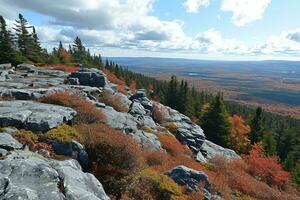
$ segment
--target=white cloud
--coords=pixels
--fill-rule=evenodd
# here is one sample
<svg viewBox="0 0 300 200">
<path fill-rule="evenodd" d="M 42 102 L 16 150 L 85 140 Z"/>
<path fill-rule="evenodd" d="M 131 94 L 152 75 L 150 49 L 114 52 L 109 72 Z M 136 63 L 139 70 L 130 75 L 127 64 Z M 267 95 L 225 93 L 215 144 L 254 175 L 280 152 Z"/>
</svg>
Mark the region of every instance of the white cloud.
<svg viewBox="0 0 300 200">
<path fill-rule="evenodd" d="M 233 12 L 232 21 L 236 26 L 243 26 L 252 22 L 258 20 L 262 18 L 264 13 L 268 6 L 271 2 L 271 0 L 223 0 L 221 7 L 221 10 L 226 11 Z"/>
<path fill-rule="evenodd" d="M 210 0 L 185 0 L 185 3 L 184 1 L 183 5 L 185 8 L 187 12 L 192 13 L 197 13 L 201 7 L 208 7 L 210 4 Z"/>
</svg>

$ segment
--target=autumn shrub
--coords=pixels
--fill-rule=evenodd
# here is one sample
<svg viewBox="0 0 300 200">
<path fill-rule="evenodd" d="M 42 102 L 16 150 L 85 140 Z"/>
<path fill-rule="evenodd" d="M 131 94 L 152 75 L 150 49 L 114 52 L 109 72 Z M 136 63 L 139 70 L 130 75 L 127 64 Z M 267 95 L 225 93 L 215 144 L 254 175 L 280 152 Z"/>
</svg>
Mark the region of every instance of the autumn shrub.
<svg viewBox="0 0 300 200">
<path fill-rule="evenodd" d="M 249 125 L 247 125 L 242 117 L 237 115 L 232 115 L 234 116 L 230 117 L 229 118 L 230 123 L 231 121 L 232 127 L 229 138 L 229 142 L 230 148 L 234 150 L 239 153 L 245 153 L 250 149 L 251 145 L 250 146 L 250 141 L 248 138 L 248 134 L 250 133 L 251 129 Z"/>
<path fill-rule="evenodd" d="M 77 111 L 76 122 L 79 123 L 89 123 L 87 124 L 103 122 L 105 121 L 105 116 L 102 111 L 90 102 L 77 95 L 66 92 L 57 92 L 48 95 L 41 98 L 40 101 L 44 103 L 53 104 L 69 107 L 73 108 Z"/>
<path fill-rule="evenodd" d="M 137 142 L 131 137 L 126 135 L 120 131 L 113 129 L 108 126 L 104 124 L 92 124 L 90 125 L 79 125 L 75 128 L 81 133 L 82 137 L 82 142 L 85 146 L 88 154 L 91 161 L 90 171 L 102 182 L 106 190 L 109 194 L 120 195 L 119 193 L 121 192 L 126 184 L 126 177 L 131 175 L 137 172 L 145 167 L 145 162 L 143 157 L 143 153 Z"/>
<path fill-rule="evenodd" d="M 125 81 L 120 78 L 117 77 L 114 73 L 109 71 L 110 70 L 104 69 L 101 70 L 106 74 L 106 75 L 109 81 L 118 85 L 126 86 L 124 85 L 126 85 Z"/>
<path fill-rule="evenodd" d="M 55 140 L 61 142 L 72 142 L 70 141 L 75 140 L 79 141 L 80 139 L 80 135 L 76 129 L 68 125 L 64 124 L 62 125 L 50 130 L 41 136 L 43 140 Z"/>
<path fill-rule="evenodd" d="M 122 97 L 112 94 L 108 92 L 105 92 L 101 93 L 100 97 L 100 101 L 101 101 L 107 105 L 111 106 L 112 107 L 116 110 L 120 112 L 128 112 L 129 108 L 128 105 L 123 104 L 121 99 Z"/>
<path fill-rule="evenodd" d="M 273 156 L 274 157 L 266 156 L 265 151 L 264 151 L 262 146 L 258 144 L 254 145 L 253 144 L 252 150 L 251 150 L 249 155 L 245 156 L 246 161 L 249 166 L 249 171 L 253 176 L 258 177 L 270 185 L 274 185 L 280 187 L 287 183 L 288 180 L 290 175 L 288 172 L 284 171 L 282 167 L 278 162 L 278 158 Z"/>
<path fill-rule="evenodd" d="M 176 156 L 185 155 L 191 156 L 192 154 L 192 153 L 187 146 L 180 143 L 173 135 L 160 133 L 157 135 L 162 145 L 162 146 L 167 152 L 168 153 L 173 156 L 176 157 Z"/>
<path fill-rule="evenodd" d="M 178 196 L 182 195 L 181 187 L 174 182 L 171 178 L 165 175 L 160 174 L 152 170 L 147 169 L 137 174 L 134 178 L 134 180 L 131 185 L 127 190 L 128 190 L 130 195 L 128 195 L 133 197 L 140 196 L 142 195 L 139 193 L 144 193 L 145 189 L 147 192 L 145 193 L 151 194 L 152 199 L 160 199 L 169 200 L 174 196 Z M 139 188 L 139 191 L 137 191 L 137 188 Z"/>
<path fill-rule="evenodd" d="M 61 64 L 58 64 L 54 65 L 48 65 L 43 67 L 51 70 L 58 70 L 68 72 L 74 72 L 80 70 L 80 67 L 72 66 L 65 65 Z"/>
<path fill-rule="evenodd" d="M 166 152 L 160 151 L 156 150 L 158 151 L 145 152 L 145 159 L 148 166 L 158 166 L 164 164 L 164 162 L 166 162 L 168 158 L 168 156 Z"/>
<path fill-rule="evenodd" d="M 30 145 L 36 143 L 38 140 L 38 136 L 34 133 L 31 131 L 26 130 L 22 129 L 20 130 L 18 130 L 12 134 L 13 137 L 21 143 L 23 144 L 27 144 Z"/>
<path fill-rule="evenodd" d="M 0 96 L 0 101 L 11 101 L 15 100 L 15 97 L 11 96 Z"/>
<path fill-rule="evenodd" d="M 125 95 L 129 94 L 128 93 L 128 91 L 126 90 L 124 85 L 118 85 L 116 88 L 117 91 Z"/>
</svg>

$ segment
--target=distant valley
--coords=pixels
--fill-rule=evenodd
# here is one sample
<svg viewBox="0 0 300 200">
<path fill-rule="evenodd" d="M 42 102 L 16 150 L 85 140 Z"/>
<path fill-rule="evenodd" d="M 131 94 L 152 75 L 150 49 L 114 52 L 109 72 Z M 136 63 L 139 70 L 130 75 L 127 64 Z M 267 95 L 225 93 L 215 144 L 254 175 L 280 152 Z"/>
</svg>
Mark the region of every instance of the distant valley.
<svg viewBox="0 0 300 200">
<path fill-rule="evenodd" d="M 286 115 L 292 115 L 300 118 L 300 62 L 296 61 L 219 61 L 197 60 L 179 59 L 157 58 L 125 58 L 115 57 L 110 59 L 134 71 L 143 73 L 162 80 L 169 79 L 172 74 L 174 74 L 189 81 L 189 83 L 199 90 L 202 90 L 211 93 L 215 93 L 219 91 L 223 91 L 225 95 L 226 99 L 248 105 L 253 106 L 262 106 L 268 111 Z"/>
</svg>

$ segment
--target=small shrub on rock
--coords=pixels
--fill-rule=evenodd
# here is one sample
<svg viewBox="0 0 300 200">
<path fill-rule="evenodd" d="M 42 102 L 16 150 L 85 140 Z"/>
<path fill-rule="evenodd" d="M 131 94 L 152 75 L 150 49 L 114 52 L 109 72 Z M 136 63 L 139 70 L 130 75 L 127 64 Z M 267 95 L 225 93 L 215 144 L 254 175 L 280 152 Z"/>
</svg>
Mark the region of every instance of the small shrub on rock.
<svg viewBox="0 0 300 200">
<path fill-rule="evenodd" d="M 80 140 L 80 136 L 77 130 L 69 125 L 64 124 L 60 126 L 49 131 L 42 136 L 43 139 L 46 140 L 53 140 L 61 142 L 70 142 L 73 140 Z"/>
<path fill-rule="evenodd" d="M 192 154 L 192 153 L 187 146 L 182 144 L 172 135 L 168 134 L 164 134 L 160 133 L 159 135 L 158 133 L 158 137 L 161 143 L 163 148 L 171 155 L 175 157 L 183 155 L 186 155 L 191 156 Z"/>
<path fill-rule="evenodd" d="M 162 175 L 154 171 L 150 170 L 144 170 L 136 175 L 133 182 L 132 183 L 129 188 L 129 196 L 135 197 L 136 196 L 141 196 L 146 193 L 151 195 L 153 199 L 160 199 L 169 200 L 174 196 L 178 196 L 182 195 L 181 187 L 174 182 L 171 178 L 165 175 Z"/>
<path fill-rule="evenodd" d="M 90 102 L 86 100 L 79 96 L 81 95 L 76 95 L 66 92 L 58 92 L 51 94 L 41 98 L 40 101 L 44 103 L 59 105 L 73 108 L 77 111 L 76 122 L 79 123 L 85 123 L 89 124 L 94 123 L 100 123 L 105 121 L 105 117 L 103 113 L 103 112 Z"/>
<path fill-rule="evenodd" d="M 19 130 L 13 133 L 12 136 L 17 139 L 20 143 L 30 145 L 36 143 L 37 143 L 38 139 L 38 136 L 34 133 L 30 131 L 22 129 L 20 130 Z"/>
<path fill-rule="evenodd" d="M 179 128 L 178 124 L 174 122 L 167 122 L 162 125 L 169 130 L 171 132 L 175 134 L 177 129 Z"/>
<path fill-rule="evenodd" d="M 83 125 L 77 126 L 78 131 L 82 134 L 82 142 L 85 146 L 91 162 L 90 170 L 103 184 L 107 192 L 114 195 L 119 196 L 121 192 L 127 183 L 126 178 L 144 168 L 145 164 L 143 156 L 143 153 L 138 144 L 132 137 L 126 135 L 120 131 L 113 129 L 108 126 L 104 124 L 95 124 L 91 125 Z"/>
<path fill-rule="evenodd" d="M 153 105 L 152 112 L 153 119 L 157 122 L 161 124 L 162 122 L 163 124 L 164 120 L 168 114 L 168 110 L 162 105 L 158 103 L 154 103 Z"/>
</svg>

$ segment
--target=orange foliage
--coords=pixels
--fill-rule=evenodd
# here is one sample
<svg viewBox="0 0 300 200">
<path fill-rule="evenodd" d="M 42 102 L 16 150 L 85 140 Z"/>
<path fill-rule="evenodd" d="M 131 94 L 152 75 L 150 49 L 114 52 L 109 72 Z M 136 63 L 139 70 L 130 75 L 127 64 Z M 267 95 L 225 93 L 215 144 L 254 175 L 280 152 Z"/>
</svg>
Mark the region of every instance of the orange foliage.
<svg viewBox="0 0 300 200">
<path fill-rule="evenodd" d="M 134 93 L 137 89 L 137 82 L 134 80 L 133 80 L 130 85 L 129 87 L 131 92 Z"/>
<path fill-rule="evenodd" d="M 184 155 L 191 156 L 192 154 L 188 147 L 187 146 L 180 143 L 174 136 L 167 134 L 159 134 L 157 135 L 162 145 L 162 146 L 170 155 L 175 157 Z"/>
<path fill-rule="evenodd" d="M 250 140 L 247 137 L 251 130 L 250 126 L 246 124 L 245 123 L 244 119 L 240 116 L 236 115 L 231 116 L 233 117 L 229 117 L 229 121 L 231 122 L 233 128 L 232 128 L 230 136 L 230 147 L 234 150 L 240 153 L 245 153 L 245 151 L 249 148 L 250 144 Z"/>
<path fill-rule="evenodd" d="M 120 112 L 128 112 L 129 108 L 128 105 L 122 104 L 121 97 L 119 96 L 117 96 L 108 92 L 103 92 L 102 94 L 101 92 L 100 100 L 107 105 L 108 105 L 112 107 L 116 110 Z"/>
<path fill-rule="evenodd" d="M 124 86 L 126 85 L 125 81 L 119 78 L 113 73 L 106 69 L 102 69 L 102 70 L 107 76 L 108 80 L 112 82 L 113 83 Z"/>
<path fill-rule="evenodd" d="M 89 123 L 87 124 L 96 123 L 101 123 L 105 121 L 105 117 L 103 113 L 103 112 L 90 102 L 84 99 L 77 95 L 72 94 L 67 92 L 57 92 L 52 94 L 51 94 L 41 98 L 40 101 L 44 103 L 54 104 L 73 108 L 77 111 L 76 122 L 79 123 Z"/>
<path fill-rule="evenodd" d="M 68 72 L 74 72 L 80 70 L 80 68 L 79 67 L 71 66 L 61 64 L 58 64 L 54 65 L 46 65 L 45 68 L 52 70 L 58 70 Z"/>
<path fill-rule="evenodd" d="M 258 199 L 271 200 L 276 200 L 289 199 L 291 200 L 296 199 L 297 195 L 295 191 L 291 192 L 292 191 L 284 190 L 280 191 L 275 188 L 273 188 L 258 178 L 249 173 L 249 171 L 253 166 L 249 165 L 241 159 L 237 160 L 229 161 L 223 158 L 219 157 L 211 160 L 213 166 L 211 170 L 206 172 L 210 179 L 210 181 L 214 190 L 219 192 L 224 199 L 232 199 L 233 192 L 238 192 L 245 195 Z"/>
<path fill-rule="evenodd" d="M 249 166 L 249 172 L 254 176 L 259 177 L 270 185 L 273 185 L 281 187 L 288 181 L 290 174 L 282 169 L 282 167 L 278 162 L 278 158 L 276 157 L 270 157 L 266 156 L 266 155 L 261 144 L 254 144 L 252 148 L 249 155 L 245 156 L 245 159 Z"/>
<path fill-rule="evenodd" d="M 71 61 L 72 57 L 72 56 L 69 52 L 64 49 L 60 50 L 59 49 L 58 55 L 61 60 L 65 63 L 67 63 Z"/>
<path fill-rule="evenodd" d="M 85 146 L 91 162 L 90 170 L 103 184 L 106 192 L 119 196 L 122 189 L 130 181 L 125 178 L 135 173 L 144 168 L 145 164 L 142 150 L 141 149 L 138 144 L 132 137 L 125 134 L 120 131 L 113 129 L 108 126 L 104 124 L 81 125 L 82 124 L 76 127 L 78 131 L 82 134 L 82 142 Z"/>
<path fill-rule="evenodd" d="M 118 85 L 116 88 L 117 91 L 125 95 L 129 94 L 127 93 L 129 92 L 125 89 L 124 85 Z"/>
</svg>

